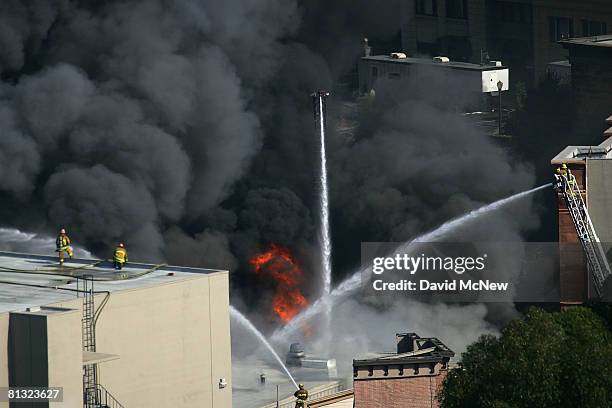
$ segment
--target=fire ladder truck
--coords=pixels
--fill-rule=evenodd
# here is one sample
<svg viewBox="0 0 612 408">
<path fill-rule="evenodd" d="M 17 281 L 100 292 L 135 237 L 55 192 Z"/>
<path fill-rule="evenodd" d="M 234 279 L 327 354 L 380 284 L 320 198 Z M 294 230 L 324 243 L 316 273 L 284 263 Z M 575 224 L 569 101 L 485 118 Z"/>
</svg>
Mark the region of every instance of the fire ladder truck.
<svg viewBox="0 0 612 408">
<path fill-rule="evenodd" d="M 565 202 L 569 213 L 573 222 L 586 257 L 587 266 L 593 278 L 594 286 L 598 296 L 601 297 L 605 280 L 609 277 L 612 273 L 603 248 L 599 239 L 587 210 L 582 194 L 579 188 L 575 177 L 568 169 L 555 175 L 556 181 L 554 186 L 556 191 L 563 196 Z"/>
</svg>

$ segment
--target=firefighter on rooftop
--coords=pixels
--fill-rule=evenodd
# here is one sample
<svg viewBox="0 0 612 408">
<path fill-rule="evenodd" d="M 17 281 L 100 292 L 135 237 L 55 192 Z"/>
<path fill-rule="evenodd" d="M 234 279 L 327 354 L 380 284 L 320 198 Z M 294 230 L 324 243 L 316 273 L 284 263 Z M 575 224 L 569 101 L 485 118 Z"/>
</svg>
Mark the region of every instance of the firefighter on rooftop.
<svg viewBox="0 0 612 408">
<path fill-rule="evenodd" d="M 71 245 L 70 247 L 71 242 L 64 228 L 61 228 L 56 240 L 56 250 L 59 255 L 59 262 L 62 266 L 64 262 L 64 252 L 71 258 L 73 257 L 73 251 Z"/>
<path fill-rule="evenodd" d="M 121 270 L 122 268 L 128 260 L 127 252 L 123 243 L 119 243 L 116 248 L 114 252 L 114 266 L 116 270 Z"/>
<path fill-rule="evenodd" d="M 293 394 L 296 398 L 295 408 L 306 408 L 306 401 L 308 398 L 309 392 L 304 388 L 304 384 L 299 384 L 299 389 Z"/>
</svg>

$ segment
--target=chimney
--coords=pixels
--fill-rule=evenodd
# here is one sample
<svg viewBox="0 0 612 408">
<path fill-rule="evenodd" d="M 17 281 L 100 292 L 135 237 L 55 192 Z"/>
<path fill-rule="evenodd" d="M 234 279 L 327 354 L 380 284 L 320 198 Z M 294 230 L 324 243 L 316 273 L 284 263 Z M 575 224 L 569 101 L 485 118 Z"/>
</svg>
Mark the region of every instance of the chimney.
<svg viewBox="0 0 612 408">
<path fill-rule="evenodd" d="M 397 353 L 399 354 L 406 353 L 415 351 L 419 348 L 415 346 L 415 341 L 421 337 L 414 333 L 396 333 Z"/>
<path fill-rule="evenodd" d="M 369 57 L 371 54 L 371 46 L 370 48 L 368 41 L 368 37 L 364 38 L 364 53 L 365 57 Z"/>
</svg>

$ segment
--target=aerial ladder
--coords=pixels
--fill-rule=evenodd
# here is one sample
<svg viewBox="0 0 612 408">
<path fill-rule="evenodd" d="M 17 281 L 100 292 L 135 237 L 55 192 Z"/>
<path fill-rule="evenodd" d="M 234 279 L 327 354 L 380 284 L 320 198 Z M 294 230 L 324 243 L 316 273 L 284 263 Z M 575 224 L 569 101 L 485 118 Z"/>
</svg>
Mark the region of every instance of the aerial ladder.
<svg viewBox="0 0 612 408">
<path fill-rule="evenodd" d="M 598 297 L 602 297 L 603 287 L 606 280 L 612 273 L 605 252 L 597 235 L 586 206 L 581 192 L 574 175 L 565 166 L 555 175 L 556 181 L 554 187 L 557 192 L 563 197 L 585 254 L 587 263 L 587 267 L 593 279 L 595 289 Z"/>
</svg>

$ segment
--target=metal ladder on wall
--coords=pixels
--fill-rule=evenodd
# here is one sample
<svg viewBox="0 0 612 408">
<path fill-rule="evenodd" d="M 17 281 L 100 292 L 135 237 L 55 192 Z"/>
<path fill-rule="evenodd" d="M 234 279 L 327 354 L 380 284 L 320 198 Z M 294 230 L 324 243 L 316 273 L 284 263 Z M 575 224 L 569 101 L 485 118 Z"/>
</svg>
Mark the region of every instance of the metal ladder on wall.
<svg viewBox="0 0 612 408">
<path fill-rule="evenodd" d="M 555 188 L 564 198 L 571 218 L 577 231 L 577 235 L 580 241 L 587 259 L 587 265 L 593 278 L 595 288 L 598 296 L 602 295 L 603 286 L 605 281 L 612 273 L 604 251 L 593 225 L 589 215 L 582 195 L 574 175 L 570 173 L 566 175 L 556 175 L 557 181 Z"/>
<path fill-rule="evenodd" d="M 95 312 L 94 295 L 94 282 L 92 276 L 84 276 L 79 280 L 82 282 L 83 304 L 82 329 L 83 351 L 96 352 L 96 343 L 94 325 Z M 98 406 L 96 397 L 97 383 L 97 368 L 96 364 L 89 364 L 84 366 L 83 381 L 83 398 L 84 408 L 95 408 Z"/>
<path fill-rule="evenodd" d="M 83 351 L 96 352 L 96 343 L 95 328 L 96 312 L 94 298 L 95 294 L 94 289 L 94 280 L 92 275 L 85 275 L 77 279 L 77 295 L 83 293 L 82 333 Z M 97 364 L 89 364 L 84 366 L 83 377 L 83 408 L 125 408 L 111 393 L 98 383 L 97 368 Z"/>
</svg>

